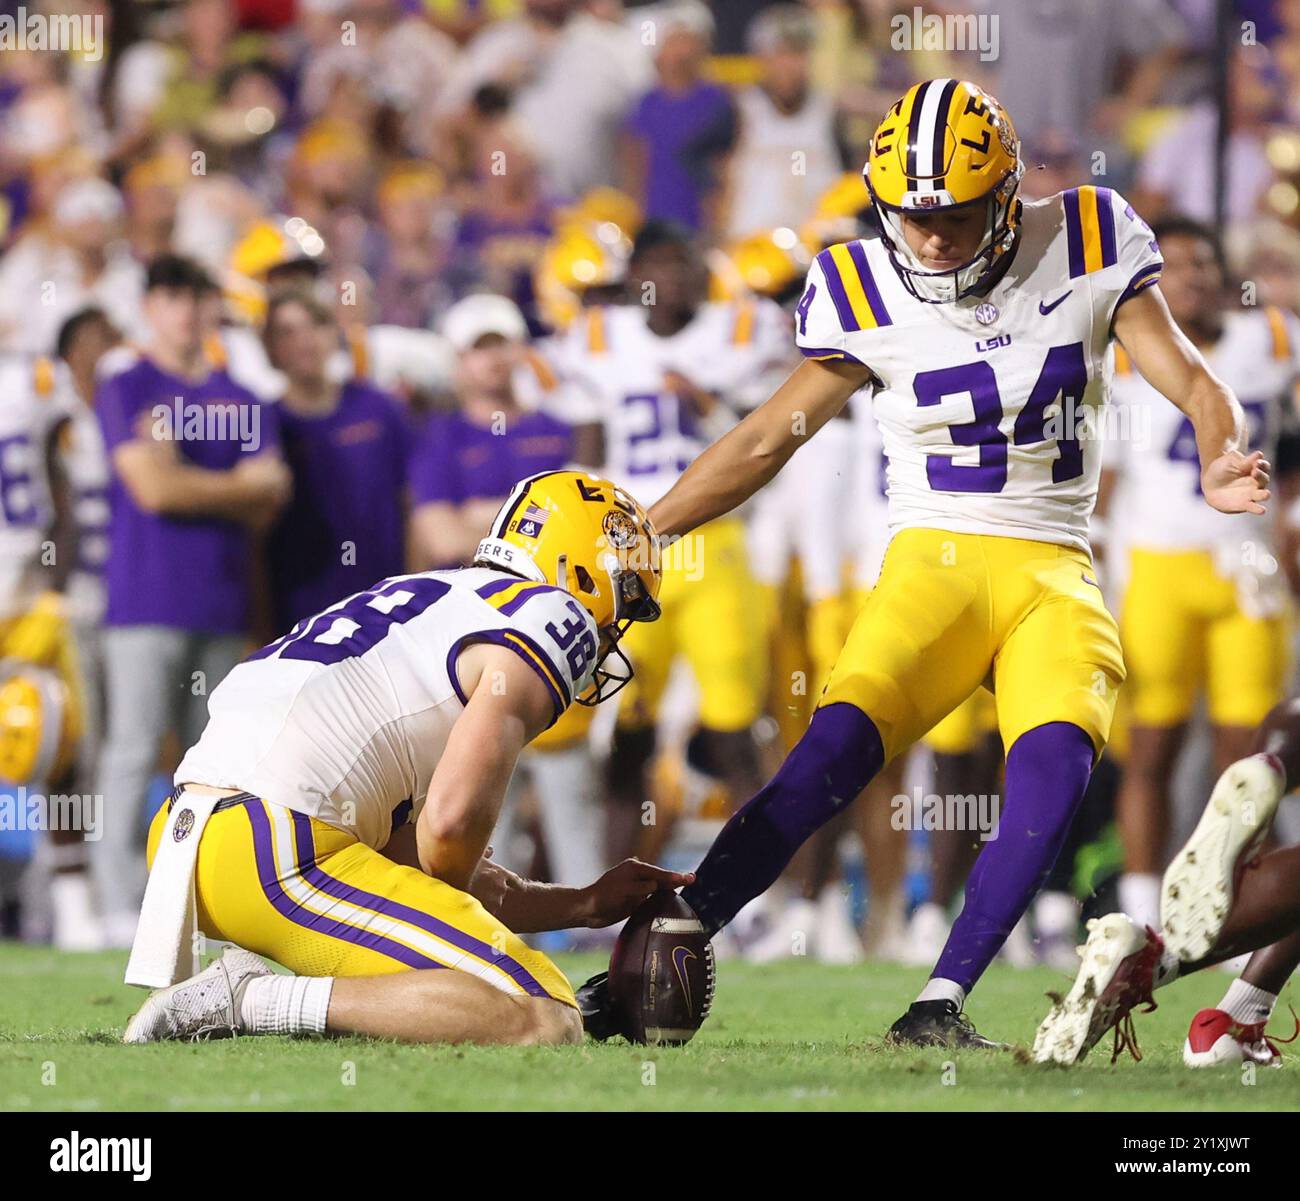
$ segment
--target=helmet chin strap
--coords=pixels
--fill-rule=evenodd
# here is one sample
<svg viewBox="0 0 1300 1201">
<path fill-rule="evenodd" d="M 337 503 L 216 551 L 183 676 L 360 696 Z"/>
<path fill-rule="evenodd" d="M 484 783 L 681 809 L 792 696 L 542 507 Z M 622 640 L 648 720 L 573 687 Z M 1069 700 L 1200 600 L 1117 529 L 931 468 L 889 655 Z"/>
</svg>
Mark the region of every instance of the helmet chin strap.
<svg viewBox="0 0 1300 1201">
<path fill-rule="evenodd" d="M 942 271 L 929 271 L 907 241 L 903 226 L 906 214 L 887 211 L 883 223 L 895 259 L 901 259 L 901 272 L 914 292 L 927 294 L 922 298 L 938 303 L 950 303 L 976 289 L 990 267 L 996 246 L 1000 207 L 995 198 L 989 197 L 987 204 L 985 232 L 974 255 L 958 267 Z M 967 274 L 974 274 L 972 279 L 963 279 Z"/>
</svg>

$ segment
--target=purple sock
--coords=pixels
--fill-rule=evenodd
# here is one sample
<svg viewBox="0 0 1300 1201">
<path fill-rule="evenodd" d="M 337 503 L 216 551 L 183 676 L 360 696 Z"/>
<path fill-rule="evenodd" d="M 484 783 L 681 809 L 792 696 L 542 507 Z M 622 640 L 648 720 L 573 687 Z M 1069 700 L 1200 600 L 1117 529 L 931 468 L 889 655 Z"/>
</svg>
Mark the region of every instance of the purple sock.
<svg viewBox="0 0 1300 1201">
<path fill-rule="evenodd" d="M 1092 741 L 1082 729 L 1070 723 L 1058 722 L 1036 727 L 1018 738 L 1007 756 L 1003 802 L 996 837 L 984 845 L 967 880 L 964 904 L 931 977 L 951 980 L 968 992 L 981 976 L 1048 877 L 1066 839 L 1090 777 L 1094 752 Z"/>
<path fill-rule="evenodd" d="M 883 766 L 884 756 L 879 733 L 868 715 L 848 703 L 836 703 L 817 709 L 807 730 L 771 781 L 728 821 L 697 870 L 697 880 L 681 893 L 712 934 L 727 924 L 743 906 L 774 883 L 800 846 L 821 826 L 852 802 Z"/>
</svg>

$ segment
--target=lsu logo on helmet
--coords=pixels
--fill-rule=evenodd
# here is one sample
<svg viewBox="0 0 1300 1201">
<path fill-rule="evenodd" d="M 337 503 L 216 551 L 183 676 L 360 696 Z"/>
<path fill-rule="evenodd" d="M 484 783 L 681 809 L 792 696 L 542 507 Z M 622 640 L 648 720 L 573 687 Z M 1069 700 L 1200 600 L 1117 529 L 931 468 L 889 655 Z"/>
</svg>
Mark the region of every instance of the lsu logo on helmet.
<svg viewBox="0 0 1300 1201">
<path fill-rule="evenodd" d="M 1002 257 L 1014 246 L 1019 218 L 1018 188 L 1024 169 L 1013 124 L 1000 102 L 971 82 L 942 78 L 918 83 L 890 107 L 875 133 L 864 175 L 880 222 L 886 246 L 906 286 L 918 300 L 931 303 L 955 300 L 979 288 Z M 975 255 L 955 269 L 940 271 L 927 270 L 908 246 L 903 230 L 903 215 L 909 212 L 931 212 L 982 205 L 986 214 L 985 234 Z"/>
<path fill-rule="evenodd" d="M 518 482 L 495 519 L 488 537 L 480 542 L 474 562 L 565 589 L 588 611 L 602 636 L 602 649 L 595 674 L 596 690 L 578 700 L 589 705 L 608 698 L 631 678 L 631 666 L 616 645 L 633 621 L 656 621 L 660 612 L 657 600 L 662 576 L 657 538 L 645 510 L 632 496 L 608 480 L 581 471 L 551 471 Z M 625 666 L 625 672 L 615 674 L 600 667 L 611 653 Z"/>
</svg>

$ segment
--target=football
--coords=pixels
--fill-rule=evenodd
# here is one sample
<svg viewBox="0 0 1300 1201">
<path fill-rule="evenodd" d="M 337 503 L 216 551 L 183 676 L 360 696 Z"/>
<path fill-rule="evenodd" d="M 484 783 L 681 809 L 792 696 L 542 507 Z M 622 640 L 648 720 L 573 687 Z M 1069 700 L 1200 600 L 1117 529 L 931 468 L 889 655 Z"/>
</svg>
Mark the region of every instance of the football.
<svg viewBox="0 0 1300 1201">
<path fill-rule="evenodd" d="M 661 1045 L 681 1045 L 691 1040 L 709 1013 L 715 985 L 715 965 L 712 945 L 698 917 L 676 892 L 664 890 L 647 899 L 629 918 L 618 939 L 610 961 L 609 992 L 618 1029 L 632 1042 Z"/>
</svg>

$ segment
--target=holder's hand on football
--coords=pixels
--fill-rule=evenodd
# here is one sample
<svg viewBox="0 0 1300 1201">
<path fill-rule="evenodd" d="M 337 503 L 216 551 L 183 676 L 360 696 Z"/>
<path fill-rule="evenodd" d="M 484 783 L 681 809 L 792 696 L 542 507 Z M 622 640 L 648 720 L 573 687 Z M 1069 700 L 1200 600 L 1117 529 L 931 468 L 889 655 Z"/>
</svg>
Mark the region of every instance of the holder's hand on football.
<svg viewBox="0 0 1300 1201">
<path fill-rule="evenodd" d="M 692 883 L 695 878 L 694 873 L 680 873 L 667 870 L 633 858 L 625 860 L 608 871 L 584 890 L 584 911 L 587 927 L 605 927 L 630 916 L 650 895 L 661 889 L 673 889 Z"/>
<path fill-rule="evenodd" d="M 1236 451 L 1230 451 L 1209 462 L 1202 474 L 1202 491 L 1205 499 L 1214 509 L 1227 513 L 1244 513 L 1261 514 L 1265 512 L 1264 504 L 1270 497 L 1268 486 L 1271 466 L 1259 450 L 1244 455 Z"/>
</svg>

